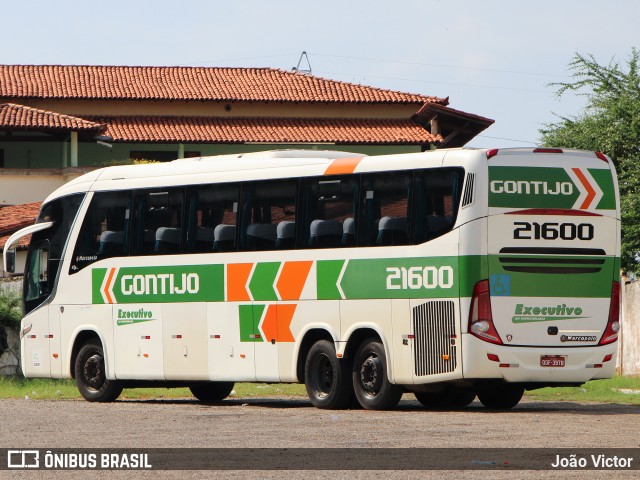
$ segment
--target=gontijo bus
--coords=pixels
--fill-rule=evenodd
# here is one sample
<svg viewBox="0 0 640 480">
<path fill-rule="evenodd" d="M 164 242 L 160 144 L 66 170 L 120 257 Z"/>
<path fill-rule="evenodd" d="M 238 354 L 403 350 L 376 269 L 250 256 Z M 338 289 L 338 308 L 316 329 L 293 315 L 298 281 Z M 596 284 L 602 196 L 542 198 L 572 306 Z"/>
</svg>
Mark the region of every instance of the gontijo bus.
<svg viewBox="0 0 640 480">
<path fill-rule="evenodd" d="M 218 401 L 228 396 L 235 382 L 304 382 L 313 406 L 338 409 L 358 403 L 369 410 L 394 407 L 406 390 L 427 406 L 465 406 L 476 397 L 488 408 L 512 408 L 527 389 L 557 385 L 578 385 L 588 380 L 610 377 L 614 374 L 618 334 L 620 220 L 617 181 L 612 161 L 601 153 L 555 149 L 457 150 L 365 157 L 341 152 L 282 151 L 180 160 L 162 164 L 111 167 L 91 172 L 64 185 L 45 200 L 35 224 L 13 235 L 7 243 L 4 265 L 12 265 L 13 246 L 26 234 L 31 236 L 24 278 L 24 318 L 21 324 L 22 367 L 25 377 L 75 378 L 81 394 L 89 401 L 113 401 L 125 386 L 188 386 L 201 401 Z"/>
</svg>

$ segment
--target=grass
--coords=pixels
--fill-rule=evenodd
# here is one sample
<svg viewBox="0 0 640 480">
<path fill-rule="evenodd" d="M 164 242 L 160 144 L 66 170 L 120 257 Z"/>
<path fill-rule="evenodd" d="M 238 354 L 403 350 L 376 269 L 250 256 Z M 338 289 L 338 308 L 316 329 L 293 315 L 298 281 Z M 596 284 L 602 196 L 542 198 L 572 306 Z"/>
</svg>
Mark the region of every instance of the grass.
<svg viewBox="0 0 640 480">
<path fill-rule="evenodd" d="M 82 399 L 73 380 L 45 379 L 27 379 L 15 377 L 0 377 L 0 398 L 22 398 L 51 400 L 56 399 Z M 292 384 L 273 384 L 239 383 L 235 385 L 232 397 L 244 398 L 259 397 L 299 396 L 306 397 L 306 391 L 304 385 Z M 183 398 L 194 398 L 188 388 L 142 388 L 138 389 L 125 389 L 119 398 L 124 399 L 142 399 Z"/>
<path fill-rule="evenodd" d="M 580 387 L 543 388 L 525 393 L 527 398 L 538 401 L 557 401 L 590 402 L 625 404 L 640 404 L 640 377 L 617 376 L 611 379 L 591 381 Z M 81 399 L 73 380 L 43 379 L 27 379 L 15 377 L 0 377 L 0 398 L 59 399 Z M 306 397 L 305 385 L 288 384 L 237 383 L 232 397 L 242 398 Z M 125 389 L 121 395 L 120 399 L 150 399 L 193 398 L 188 388 L 167 389 L 163 388 L 143 388 L 141 389 Z"/>
<path fill-rule="evenodd" d="M 616 376 L 610 379 L 589 381 L 580 387 L 546 388 L 527 392 L 527 396 L 532 400 L 551 401 L 598 402 L 603 403 L 630 404 L 640 404 L 640 377 L 636 376 Z"/>
</svg>

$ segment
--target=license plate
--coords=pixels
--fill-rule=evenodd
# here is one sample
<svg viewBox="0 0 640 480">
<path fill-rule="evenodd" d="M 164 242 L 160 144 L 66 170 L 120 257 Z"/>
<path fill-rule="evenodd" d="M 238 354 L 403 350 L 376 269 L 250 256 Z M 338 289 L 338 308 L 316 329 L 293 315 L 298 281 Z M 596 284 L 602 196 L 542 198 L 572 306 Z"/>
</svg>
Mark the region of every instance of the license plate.
<svg viewBox="0 0 640 480">
<path fill-rule="evenodd" d="M 566 356 L 540 356 L 540 366 L 545 367 L 565 367 L 566 361 Z"/>
</svg>

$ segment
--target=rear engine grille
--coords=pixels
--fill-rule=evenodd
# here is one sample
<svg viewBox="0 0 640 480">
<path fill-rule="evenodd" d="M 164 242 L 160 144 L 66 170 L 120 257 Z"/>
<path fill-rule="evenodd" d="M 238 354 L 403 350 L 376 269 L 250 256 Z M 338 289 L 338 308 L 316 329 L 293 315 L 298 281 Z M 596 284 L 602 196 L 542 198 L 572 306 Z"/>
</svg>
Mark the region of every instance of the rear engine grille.
<svg viewBox="0 0 640 480">
<path fill-rule="evenodd" d="M 454 371 L 456 367 L 455 324 L 454 301 L 431 301 L 413 308 L 414 352 L 415 375 L 420 376 L 440 374 Z"/>
</svg>

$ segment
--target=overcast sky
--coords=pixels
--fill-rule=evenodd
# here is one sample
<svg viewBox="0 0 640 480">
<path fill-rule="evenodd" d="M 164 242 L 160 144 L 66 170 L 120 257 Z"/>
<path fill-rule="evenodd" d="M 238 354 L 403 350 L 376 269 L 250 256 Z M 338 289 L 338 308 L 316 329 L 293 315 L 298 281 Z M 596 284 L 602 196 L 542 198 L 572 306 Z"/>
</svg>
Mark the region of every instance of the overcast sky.
<svg viewBox="0 0 640 480">
<path fill-rule="evenodd" d="M 571 95 L 558 99 L 549 83 L 570 80 L 567 67 L 575 53 L 593 54 L 602 65 L 613 59 L 624 63 L 633 47 L 640 48 L 640 0 L 539 0 L 528 2 L 509 0 L 297 0 L 125 1 L 25 0 L 21 2 L 3 2 L 0 32 L 0 64 L 38 64 L 272 67 L 289 70 L 297 65 L 302 51 L 306 51 L 314 76 L 421 94 L 448 97 L 453 108 L 495 119 L 496 123 L 468 146 L 491 147 L 533 146 L 539 139 L 539 128 L 559 115 L 574 115 L 580 111 L 584 99 Z M 305 59 L 300 68 L 309 68 Z"/>
</svg>

